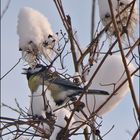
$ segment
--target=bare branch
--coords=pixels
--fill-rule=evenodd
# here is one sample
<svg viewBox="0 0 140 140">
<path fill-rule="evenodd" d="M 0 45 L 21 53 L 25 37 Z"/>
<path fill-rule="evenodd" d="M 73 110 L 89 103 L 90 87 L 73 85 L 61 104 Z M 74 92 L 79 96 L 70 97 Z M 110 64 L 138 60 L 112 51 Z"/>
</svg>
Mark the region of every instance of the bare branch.
<svg viewBox="0 0 140 140">
<path fill-rule="evenodd" d="M 7 11 L 10 5 L 11 1 L 12 0 L 8 0 L 8 1 L 3 11 L 2 12 L 0 19 L 1 17 L 1 20 Z"/>
</svg>

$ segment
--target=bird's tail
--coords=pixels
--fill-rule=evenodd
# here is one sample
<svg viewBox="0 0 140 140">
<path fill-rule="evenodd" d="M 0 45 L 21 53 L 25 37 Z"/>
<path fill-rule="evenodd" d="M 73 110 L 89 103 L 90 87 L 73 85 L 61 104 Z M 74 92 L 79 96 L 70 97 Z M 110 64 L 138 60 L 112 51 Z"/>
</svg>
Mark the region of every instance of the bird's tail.
<svg viewBox="0 0 140 140">
<path fill-rule="evenodd" d="M 74 93 L 68 96 L 71 97 L 72 97 L 82 94 L 83 92 L 87 94 L 90 94 L 93 95 L 91 94 L 96 95 L 108 95 L 110 94 L 106 91 L 102 90 L 96 90 L 92 89 L 94 90 L 90 89 L 85 92 L 83 89 L 80 89 L 78 90 Z"/>
<path fill-rule="evenodd" d="M 104 95 L 108 95 L 110 94 L 106 91 L 102 90 L 98 90 L 94 89 L 96 90 L 92 89 L 94 90 L 90 89 L 89 90 L 88 89 L 86 93 L 89 94 Z"/>
</svg>

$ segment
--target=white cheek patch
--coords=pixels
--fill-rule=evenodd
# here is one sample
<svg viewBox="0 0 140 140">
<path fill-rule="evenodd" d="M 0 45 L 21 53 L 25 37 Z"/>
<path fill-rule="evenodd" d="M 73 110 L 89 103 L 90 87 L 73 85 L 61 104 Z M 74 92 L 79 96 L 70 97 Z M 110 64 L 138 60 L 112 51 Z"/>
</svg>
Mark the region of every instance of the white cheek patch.
<svg viewBox="0 0 140 140">
<path fill-rule="evenodd" d="M 39 72 L 42 68 L 42 67 L 38 68 L 33 68 L 35 69 L 32 68 L 30 72 L 33 73 Z"/>
</svg>

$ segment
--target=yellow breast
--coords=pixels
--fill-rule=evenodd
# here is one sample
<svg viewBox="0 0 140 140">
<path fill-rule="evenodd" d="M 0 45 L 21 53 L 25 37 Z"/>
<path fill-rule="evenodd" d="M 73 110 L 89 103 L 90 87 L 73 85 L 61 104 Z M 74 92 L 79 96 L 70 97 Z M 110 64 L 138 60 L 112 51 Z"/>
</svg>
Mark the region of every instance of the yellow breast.
<svg viewBox="0 0 140 140">
<path fill-rule="evenodd" d="M 36 76 L 31 76 L 28 82 L 28 85 L 32 93 L 36 91 L 39 85 L 43 85 L 43 81 L 41 77 L 34 75 Z"/>
</svg>

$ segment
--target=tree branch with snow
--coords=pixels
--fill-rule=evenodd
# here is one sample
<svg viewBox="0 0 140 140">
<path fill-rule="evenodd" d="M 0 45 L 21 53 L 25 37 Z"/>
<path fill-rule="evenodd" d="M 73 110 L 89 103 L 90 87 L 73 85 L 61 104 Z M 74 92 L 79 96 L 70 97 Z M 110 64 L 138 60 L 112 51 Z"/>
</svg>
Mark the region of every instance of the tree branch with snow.
<svg viewBox="0 0 140 140">
<path fill-rule="evenodd" d="M 136 0 L 122 0 L 118 1 L 108 0 L 98 0 L 100 18 L 92 33 L 92 40 L 86 46 L 81 47 L 76 39 L 75 33 L 73 29 L 72 17 L 68 16 L 71 14 L 65 14 L 65 6 L 61 0 L 53 0 L 55 5 L 65 30 L 65 31 L 60 30 L 56 34 L 52 31 L 51 26 L 48 20 L 44 15 L 30 7 L 25 7 L 20 10 L 18 17 L 17 33 L 19 36 L 19 51 L 21 51 L 22 59 L 27 65 L 23 67 L 26 75 L 29 89 L 30 106 L 24 110 L 20 107 L 20 104 L 16 102 L 17 108 L 14 108 L 9 105 L 2 104 L 2 107 L 6 107 L 19 114 L 19 118 L 10 118 L 5 116 L 1 116 L 1 134 L 2 138 L 9 136 L 13 139 L 35 139 L 66 140 L 71 139 L 72 136 L 83 136 L 85 140 L 89 140 L 94 133 L 96 139 L 103 140 L 105 136 L 110 134 L 115 125 L 113 125 L 104 135 L 101 130 L 103 123 L 105 114 L 112 111 L 123 99 L 130 91 L 134 107 L 132 106 L 136 112 L 135 121 L 139 123 L 140 113 L 136 91 L 133 80 L 139 78 L 139 69 L 140 71 L 139 58 L 139 50 L 140 40 L 138 36 L 134 37 L 134 29 L 138 21 L 138 18 L 136 4 Z M 132 135 L 132 139 L 135 139 L 138 135 L 139 128 L 136 128 L 136 132 Z M 91 16 L 93 20 L 95 17 Z M 81 133 L 78 132 L 82 129 Z"/>
</svg>

